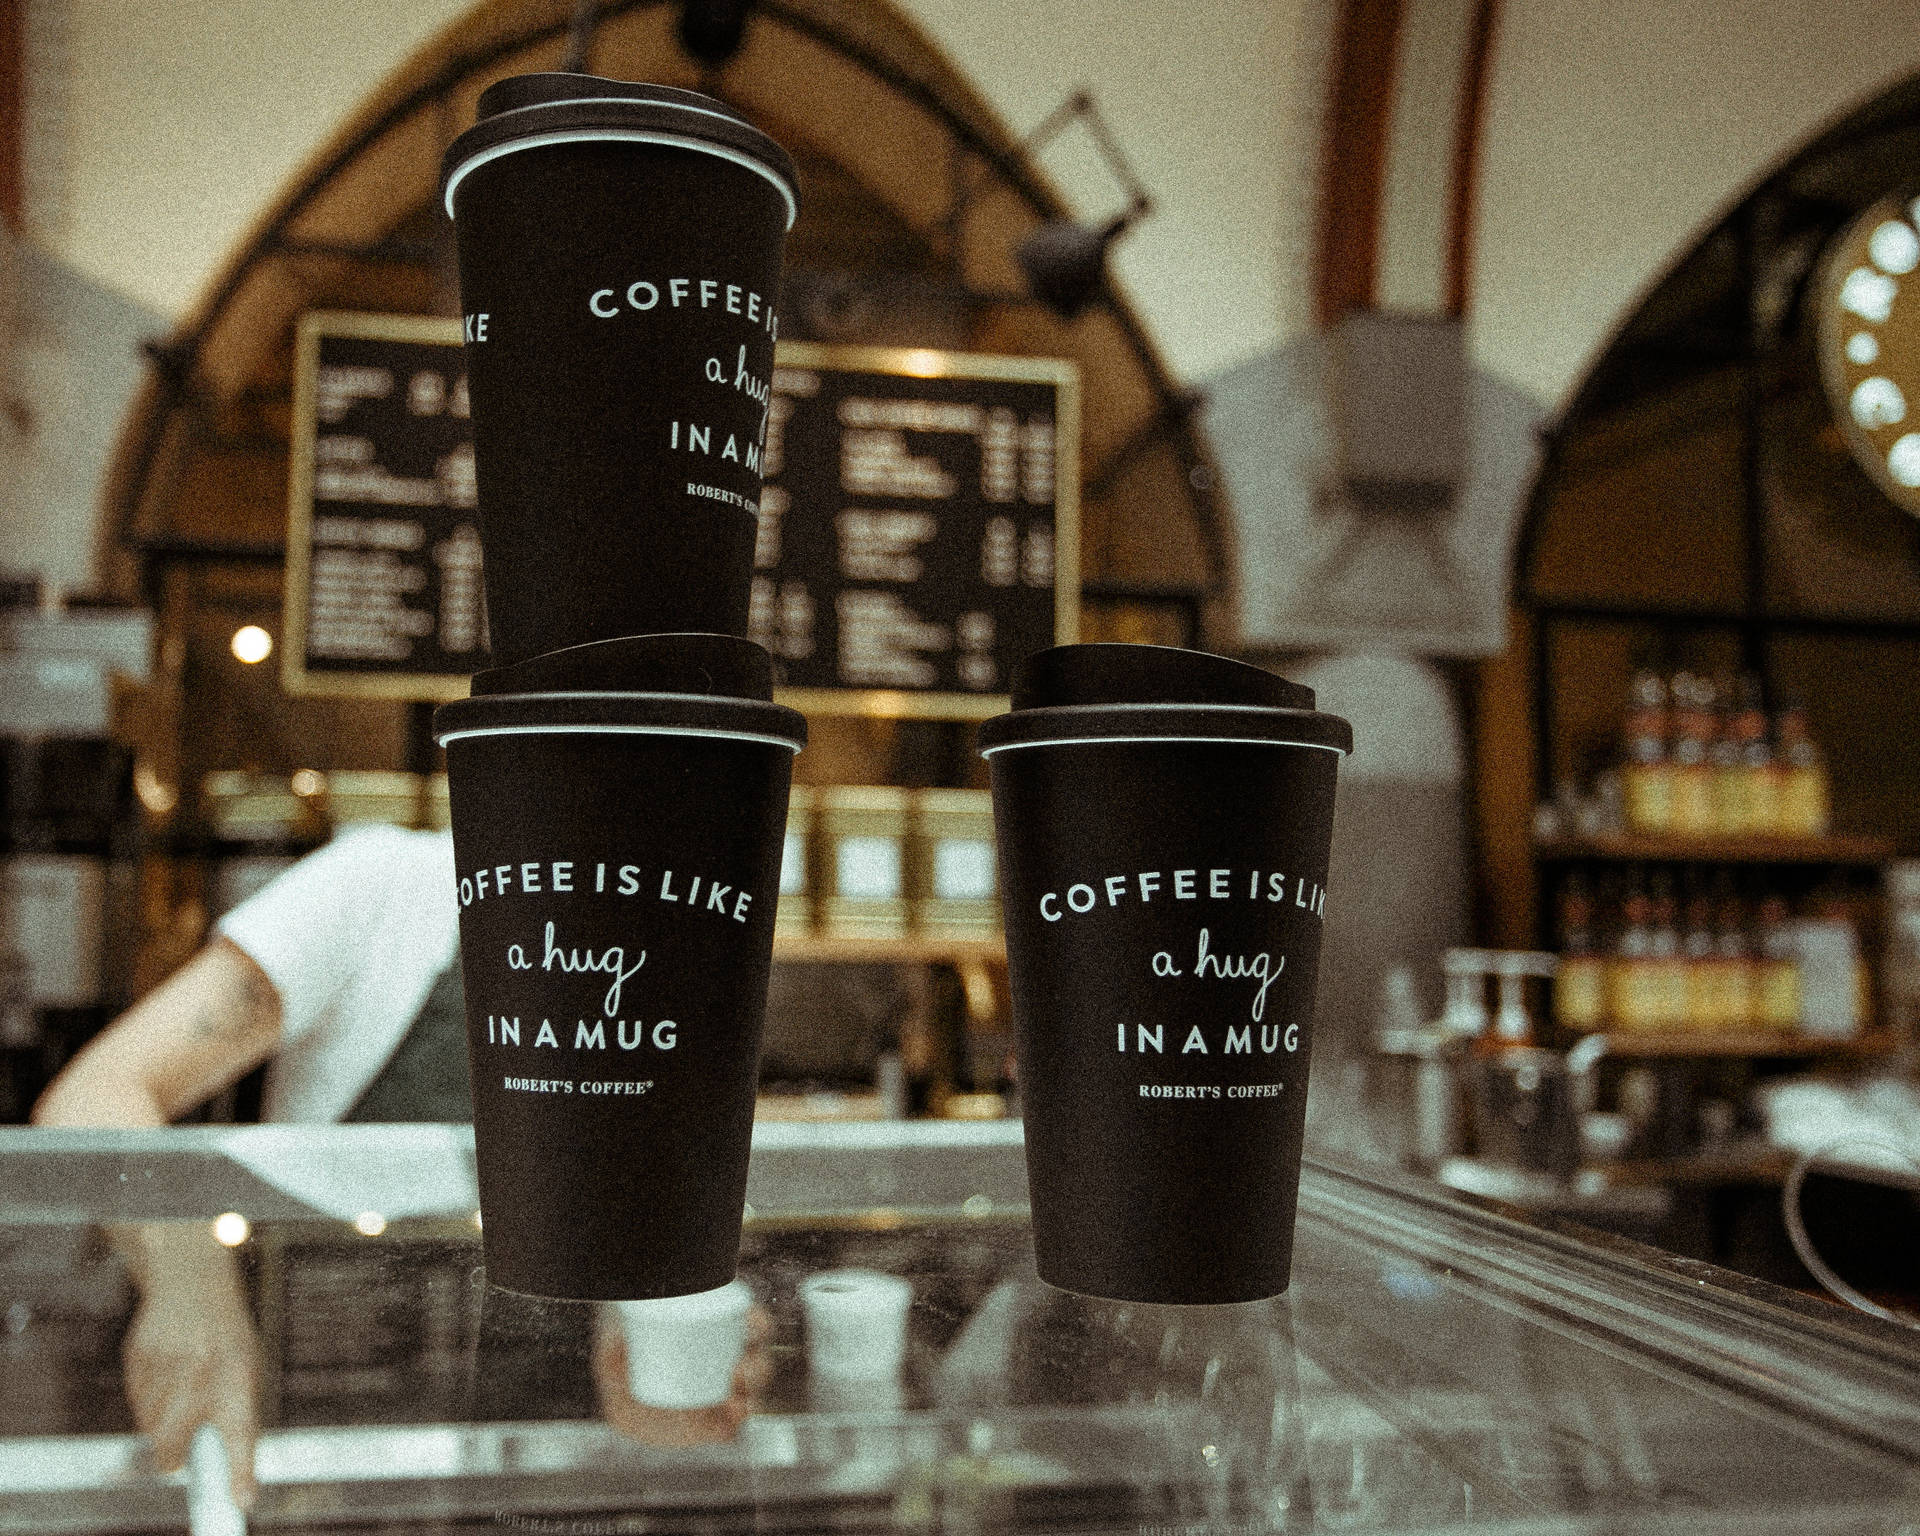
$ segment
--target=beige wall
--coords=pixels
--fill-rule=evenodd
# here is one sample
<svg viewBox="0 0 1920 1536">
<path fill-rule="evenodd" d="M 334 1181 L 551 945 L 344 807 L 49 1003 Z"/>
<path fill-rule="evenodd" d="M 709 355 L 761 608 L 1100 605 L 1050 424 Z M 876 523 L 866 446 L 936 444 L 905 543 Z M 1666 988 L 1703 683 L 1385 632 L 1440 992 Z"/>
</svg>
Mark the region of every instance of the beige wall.
<svg viewBox="0 0 1920 1536">
<path fill-rule="evenodd" d="M 1828 119 L 1920 66 L 1920 11 L 1903 0 L 1505 0 L 1490 87 L 1481 168 L 1472 329 L 1478 362 L 1548 404 L 1558 403 L 1579 380 L 1634 301 L 1679 253 L 1768 167 Z"/>
<path fill-rule="evenodd" d="M 1443 313 L 1448 302 L 1448 250 L 1455 158 L 1473 0 L 1403 0 L 1380 207 L 1375 300 L 1381 309 L 1424 314 Z"/>
<path fill-rule="evenodd" d="M 85 274 L 169 317 L 182 312 L 292 174 L 392 67 L 466 7 L 462 0 L 53 0 L 65 9 L 68 50 L 63 131 L 65 196 L 42 242 Z"/>
<path fill-rule="evenodd" d="M 1092 87 L 1123 148 L 1158 201 L 1157 213 L 1119 247 L 1115 264 L 1179 374 L 1196 379 L 1272 345 L 1303 326 L 1317 98 L 1288 88 L 1297 50 L 1323 46 L 1309 20 L 1326 12 L 1322 0 L 1053 0 L 1041 7 L 1010 0 L 908 0 L 906 7 L 1021 133 L 1081 84 Z M 51 0 L 66 7 L 70 54 L 65 132 L 65 197 L 42 241 L 86 274 L 169 316 L 181 313 L 290 175 L 391 68 L 468 7 L 455 0 Z M 1125 202 L 1076 128 L 1042 158 L 1075 208 L 1092 219 Z"/>
<path fill-rule="evenodd" d="M 1910 0 L 1639 0 L 1506 0 L 1494 57 L 1481 175 L 1473 334 L 1478 362 L 1551 405 L 1565 395 L 1638 293 L 1762 168 L 1830 116 L 1920 64 L 1920 32 Z M 1314 173 L 1332 0 L 1049 0 L 902 0 L 908 10 L 1022 133 L 1079 84 L 1091 85 L 1159 208 L 1117 248 L 1117 271 L 1178 375 L 1197 381 L 1296 336 L 1309 325 Z M 180 314 L 275 193 L 347 111 L 408 53 L 466 8 L 454 0 L 49 0 L 68 14 L 63 199 L 43 242 L 86 274 L 165 314 Z M 1451 114 L 1463 0 L 1409 0 L 1383 224 L 1381 299 L 1392 307 L 1428 308 L 1438 301 L 1445 204 L 1430 184 L 1444 172 Z M 1042 158 L 1074 206 L 1091 219 L 1119 206 L 1118 192 L 1075 129 Z"/>
<path fill-rule="evenodd" d="M 1115 248 L 1114 268 L 1175 370 L 1191 380 L 1205 377 L 1300 333 L 1311 325 L 1310 251 L 1322 102 L 1318 85 L 1333 6 L 1323 0 L 1054 0 L 1040 6 L 1013 0 L 906 0 L 908 9 L 996 105 L 1013 131 L 1023 135 L 1078 85 L 1089 85 L 1127 157 L 1156 201 L 1155 213 Z M 1077 128 L 1040 157 L 1074 208 L 1089 219 L 1124 207 L 1124 200 Z"/>
</svg>

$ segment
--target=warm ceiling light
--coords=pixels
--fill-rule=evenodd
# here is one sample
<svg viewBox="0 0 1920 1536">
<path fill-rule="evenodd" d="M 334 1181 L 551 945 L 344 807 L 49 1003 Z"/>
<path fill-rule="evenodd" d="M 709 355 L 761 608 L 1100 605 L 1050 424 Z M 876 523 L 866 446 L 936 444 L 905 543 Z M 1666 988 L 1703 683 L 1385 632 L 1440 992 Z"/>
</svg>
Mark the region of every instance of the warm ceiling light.
<svg viewBox="0 0 1920 1536">
<path fill-rule="evenodd" d="M 256 664 L 267 659 L 273 647 L 273 637 L 262 627 L 255 625 L 246 625 L 235 631 L 230 642 L 231 653 L 244 664 Z"/>
<path fill-rule="evenodd" d="M 367 1236 L 379 1236 L 385 1231 L 387 1223 L 383 1215 L 373 1211 L 365 1211 L 356 1216 L 353 1224 L 358 1231 Z"/>
<path fill-rule="evenodd" d="M 250 1225 L 246 1218 L 238 1212 L 228 1211 L 216 1217 L 212 1224 L 213 1234 L 217 1242 L 228 1247 L 237 1247 L 246 1241 L 250 1232 Z"/>
<path fill-rule="evenodd" d="M 901 360 L 903 371 L 911 376 L 929 378 L 942 376 L 946 371 L 946 360 L 940 353 L 929 350 L 915 349 L 905 353 Z"/>
</svg>

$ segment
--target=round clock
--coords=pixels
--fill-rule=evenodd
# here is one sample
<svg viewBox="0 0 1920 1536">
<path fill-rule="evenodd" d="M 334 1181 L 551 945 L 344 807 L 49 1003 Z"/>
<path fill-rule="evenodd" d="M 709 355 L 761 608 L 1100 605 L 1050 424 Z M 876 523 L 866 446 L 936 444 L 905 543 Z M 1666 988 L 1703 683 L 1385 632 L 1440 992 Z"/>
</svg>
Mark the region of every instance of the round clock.
<svg viewBox="0 0 1920 1536">
<path fill-rule="evenodd" d="M 1826 392 L 1855 458 L 1898 507 L 1920 518 L 1920 198 L 1904 195 L 1876 202 L 1844 229 L 1825 259 L 1818 288 L 1818 349 Z"/>
</svg>

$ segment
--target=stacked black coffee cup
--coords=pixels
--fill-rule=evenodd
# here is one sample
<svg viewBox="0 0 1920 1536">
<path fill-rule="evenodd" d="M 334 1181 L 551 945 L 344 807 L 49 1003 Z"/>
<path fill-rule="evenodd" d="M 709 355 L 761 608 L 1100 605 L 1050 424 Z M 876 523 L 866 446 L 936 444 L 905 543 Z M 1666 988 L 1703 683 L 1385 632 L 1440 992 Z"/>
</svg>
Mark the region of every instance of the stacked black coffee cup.
<svg viewBox="0 0 1920 1536">
<path fill-rule="evenodd" d="M 804 719 L 772 701 L 771 659 L 745 638 L 784 240 L 798 206 L 794 166 L 779 146 L 720 102 L 694 93 L 570 73 L 504 79 L 481 95 L 477 123 L 448 150 L 441 184 L 457 233 L 493 669 L 475 676 L 472 697 L 439 710 L 434 732 L 447 749 L 487 1278 L 493 1285 L 549 1297 L 633 1299 L 693 1293 L 726 1284 L 735 1271 L 792 758 L 805 742 Z"/>
<path fill-rule="evenodd" d="M 445 160 L 444 199 L 457 228 L 494 669 L 435 718 L 448 757 L 487 1279 L 507 1289 L 563 1298 L 646 1299 L 711 1290 L 734 1277 L 792 757 L 805 742 L 805 721 L 772 701 L 771 659 L 745 638 L 784 236 L 797 209 L 793 165 L 776 144 L 719 102 L 686 91 L 551 73 L 497 83 Z M 1095 645 L 1044 651 L 1021 668 L 1011 710 L 981 730 L 991 765 L 1039 1274 L 1064 1288 L 1137 1302 L 1208 1303 L 1266 1298 L 1287 1287 L 1337 760 L 1352 737 L 1304 688 L 1222 657 L 1158 647 Z"/>
</svg>

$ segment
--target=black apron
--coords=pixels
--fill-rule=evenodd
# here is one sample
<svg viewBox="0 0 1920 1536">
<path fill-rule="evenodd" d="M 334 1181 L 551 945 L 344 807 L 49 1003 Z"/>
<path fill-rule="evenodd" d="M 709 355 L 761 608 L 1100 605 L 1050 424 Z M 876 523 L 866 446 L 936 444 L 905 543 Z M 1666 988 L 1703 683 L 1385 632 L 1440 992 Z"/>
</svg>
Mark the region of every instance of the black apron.
<svg viewBox="0 0 1920 1536">
<path fill-rule="evenodd" d="M 472 1122 L 472 1103 L 461 975 L 457 957 L 436 980 L 411 1024 L 392 1054 L 341 1119 L 343 1123 L 402 1122 Z"/>
<path fill-rule="evenodd" d="M 598 1418 L 589 1364 L 594 1306 L 523 1296 L 487 1287 L 481 1306 L 466 1416 L 479 1422 Z M 342 1118 L 343 1123 L 400 1122 L 472 1122 L 472 1105 L 460 966 L 457 958 L 436 980 L 422 1006 L 388 1060 Z"/>
</svg>

